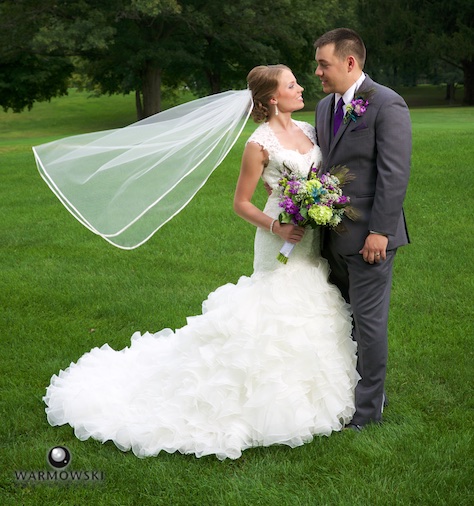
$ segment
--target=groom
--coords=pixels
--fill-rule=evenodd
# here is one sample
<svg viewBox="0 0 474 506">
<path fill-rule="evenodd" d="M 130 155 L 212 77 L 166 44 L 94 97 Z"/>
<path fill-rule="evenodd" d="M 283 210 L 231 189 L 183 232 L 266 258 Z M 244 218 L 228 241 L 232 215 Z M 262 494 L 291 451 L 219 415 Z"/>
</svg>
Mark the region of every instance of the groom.
<svg viewBox="0 0 474 506">
<path fill-rule="evenodd" d="M 387 328 L 393 263 L 397 248 L 409 242 L 402 206 L 409 178 L 411 150 L 411 123 L 408 109 L 403 99 L 393 91 L 376 83 L 363 72 L 366 52 L 363 40 L 351 29 L 339 28 L 322 35 L 315 43 L 317 68 L 316 76 L 322 81 L 323 91 L 329 95 L 320 101 L 316 109 L 316 132 L 318 143 L 322 151 L 324 169 L 345 164 L 356 178 L 343 189 L 361 215 L 357 221 L 344 220 L 346 231 L 339 233 L 333 231 L 325 232 L 322 255 L 328 259 L 331 270 L 330 280 L 338 286 L 344 297 L 352 306 L 354 325 L 353 336 L 358 345 L 358 370 L 361 377 L 355 392 L 356 411 L 349 427 L 360 431 L 367 423 L 381 422 L 385 398 L 384 387 L 388 350 Z"/>
</svg>

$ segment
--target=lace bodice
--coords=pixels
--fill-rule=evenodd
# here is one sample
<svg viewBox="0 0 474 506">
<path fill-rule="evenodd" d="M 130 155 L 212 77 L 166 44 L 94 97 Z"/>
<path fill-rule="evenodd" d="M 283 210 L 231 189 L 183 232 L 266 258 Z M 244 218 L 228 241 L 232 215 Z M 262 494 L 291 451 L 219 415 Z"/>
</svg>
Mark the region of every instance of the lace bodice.
<svg viewBox="0 0 474 506">
<path fill-rule="evenodd" d="M 313 148 L 304 154 L 297 151 L 284 148 L 281 144 L 268 123 L 264 123 L 256 129 L 247 142 L 254 142 L 262 146 L 268 153 L 269 161 L 262 174 L 262 178 L 273 190 L 267 201 L 263 211 L 268 215 L 274 218 L 278 217 L 280 213 L 278 183 L 285 166 L 305 177 L 312 166 L 319 166 L 322 160 L 321 152 L 316 143 L 314 128 L 308 123 L 292 120 L 314 144 Z M 271 234 L 266 230 L 259 228 L 256 232 L 254 258 L 254 272 L 273 270 L 279 268 L 283 265 L 275 259 L 283 243 L 280 237 Z M 308 261 L 314 262 L 319 247 L 316 241 L 320 236 L 312 230 L 308 229 L 303 239 L 295 248 L 290 257 L 289 262 Z"/>
<path fill-rule="evenodd" d="M 294 122 L 312 142 L 315 146 L 309 152 L 302 154 L 296 150 L 284 149 L 268 123 L 265 123 L 258 127 L 250 137 L 247 142 L 254 142 L 260 145 L 267 151 L 269 158 L 269 162 L 263 171 L 262 178 L 273 189 L 278 187 L 278 181 L 285 165 L 293 171 L 306 176 L 312 166 L 316 166 L 321 163 L 322 157 L 319 147 L 316 144 L 315 132 L 314 127 L 305 122 L 293 120 Z"/>
</svg>

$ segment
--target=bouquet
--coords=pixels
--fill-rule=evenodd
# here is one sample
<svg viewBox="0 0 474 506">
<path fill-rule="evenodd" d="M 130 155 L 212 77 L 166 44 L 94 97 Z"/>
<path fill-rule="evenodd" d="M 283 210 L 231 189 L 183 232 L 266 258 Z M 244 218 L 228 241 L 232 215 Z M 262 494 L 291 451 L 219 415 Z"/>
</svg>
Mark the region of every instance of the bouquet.
<svg viewBox="0 0 474 506">
<path fill-rule="evenodd" d="M 341 187 L 347 182 L 353 178 L 349 173 L 349 169 L 344 166 L 337 166 L 332 168 L 326 173 L 318 176 L 318 170 L 315 166 L 311 168 L 307 178 L 296 175 L 286 167 L 278 183 L 281 192 L 279 206 L 283 209 L 278 218 L 280 223 L 291 223 L 298 226 L 309 226 L 313 228 L 324 226 L 335 228 L 340 224 L 345 213 L 350 219 L 355 219 L 356 213 L 350 205 L 350 198 L 343 195 Z M 286 264 L 295 244 L 286 241 L 281 249 L 277 259 L 281 262 Z"/>
</svg>

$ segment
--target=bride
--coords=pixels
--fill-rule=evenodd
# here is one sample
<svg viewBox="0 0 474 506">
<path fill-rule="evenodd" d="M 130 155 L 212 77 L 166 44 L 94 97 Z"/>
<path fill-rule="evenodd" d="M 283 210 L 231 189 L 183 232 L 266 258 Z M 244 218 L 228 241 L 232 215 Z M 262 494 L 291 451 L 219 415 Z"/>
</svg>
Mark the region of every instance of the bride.
<svg viewBox="0 0 474 506">
<path fill-rule="evenodd" d="M 291 119 L 291 113 L 304 107 L 302 91 L 290 69 L 282 65 L 255 67 L 247 77 L 253 100 L 252 118 L 260 125 L 247 141 L 235 194 L 234 207 L 237 214 L 257 227 L 253 274 L 218 288 L 204 301 L 202 315 L 189 317 L 185 326 L 174 331 L 165 329 L 155 333 L 133 334 L 130 346 L 118 352 L 106 345 L 93 349 L 52 379 L 44 398 L 48 420 L 52 426 L 70 424 L 79 440 L 93 438 L 103 442 L 110 440 L 122 451 L 132 450 L 138 457 L 155 456 L 161 451 L 236 459 L 247 448 L 280 444 L 296 447 L 312 440 L 313 436 L 341 430 L 351 419 L 354 412 L 354 390 L 359 377 L 356 371 L 356 346 L 351 337 L 351 319 L 349 309 L 336 288 L 328 282 L 328 265 L 319 255 L 319 232 L 279 222 L 278 182 L 284 165 L 305 176 L 311 167 L 321 163 L 321 156 L 311 125 Z M 262 212 L 250 202 L 260 177 L 272 191 Z M 294 243 L 295 247 L 286 265 L 276 259 L 284 241 Z"/>
</svg>

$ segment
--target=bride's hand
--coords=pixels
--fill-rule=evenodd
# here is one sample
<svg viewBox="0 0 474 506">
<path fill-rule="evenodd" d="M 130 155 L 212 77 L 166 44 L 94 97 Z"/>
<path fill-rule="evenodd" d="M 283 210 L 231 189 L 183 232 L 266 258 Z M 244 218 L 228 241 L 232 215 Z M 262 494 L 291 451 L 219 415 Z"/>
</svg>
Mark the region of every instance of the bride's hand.
<svg viewBox="0 0 474 506">
<path fill-rule="evenodd" d="M 292 224 L 282 224 L 277 221 L 273 228 L 273 233 L 279 236 L 286 241 L 291 243 L 296 244 L 301 241 L 305 233 L 305 228 L 303 227 L 296 226 Z"/>
</svg>

